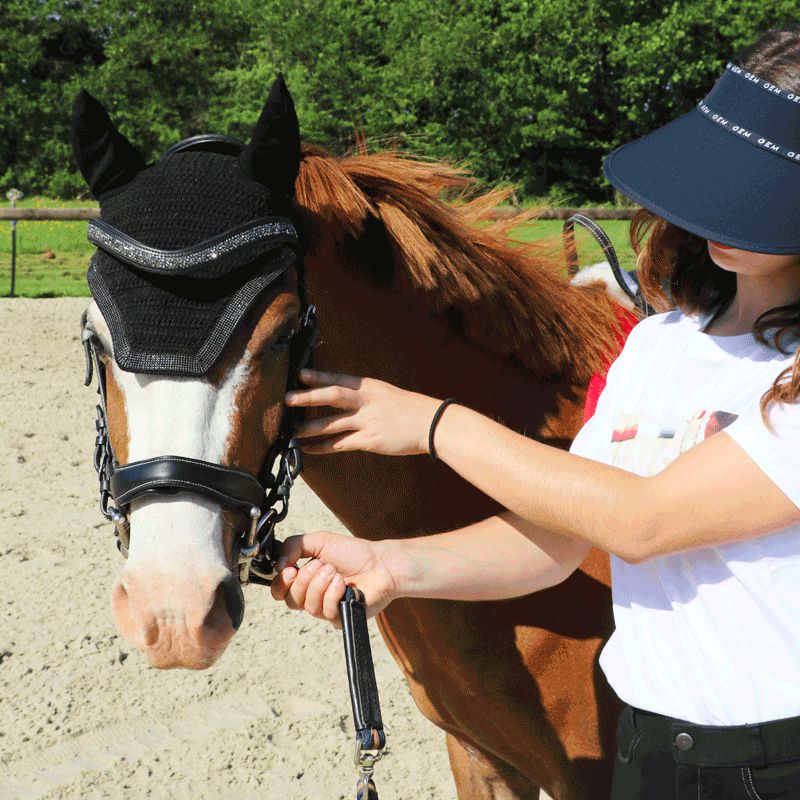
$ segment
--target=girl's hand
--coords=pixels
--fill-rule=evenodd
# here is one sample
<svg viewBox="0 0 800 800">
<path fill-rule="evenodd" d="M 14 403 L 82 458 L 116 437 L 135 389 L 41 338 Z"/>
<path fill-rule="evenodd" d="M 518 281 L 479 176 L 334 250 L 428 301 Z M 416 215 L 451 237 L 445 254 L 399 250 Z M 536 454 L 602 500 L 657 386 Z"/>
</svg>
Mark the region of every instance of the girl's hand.
<svg viewBox="0 0 800 800">
<path fill-rule="evenodd" d="M 300 439 L 302 452 L 314 454 L 361 450 L 387 455 L 414 455 L 428 452 L 428 428 L 441 401 L 421 394 L 404 390 L 379 380 L 327 373 L 304 369 L 298 374 L 301 381 L 312 388 L 293 391 L 286 394 L 285 402 L 289 406 L 329 406 L 340 409 L 342 413 L 302 422 L 295 435 Z"/>
<path fill-rule="evenodd" d="M 400 566 L 399 548 L 391 541 L 374 542 L 324 531 L 289 537 L 283 543 L 280 557 L 276 565 L 278 573 L 271 586 L 272 596 L 277 600 L 284 600 L 290 609 L 303 610 L 340 628 L 338 603 L 344 595 L 347 584 L 353 584 L 364 593 L 368 618 L 375 615 L 398 596 L 395 572 Z M 295 564 L 302 557 L 312 557 L 298 569 Z"/>
</svg>

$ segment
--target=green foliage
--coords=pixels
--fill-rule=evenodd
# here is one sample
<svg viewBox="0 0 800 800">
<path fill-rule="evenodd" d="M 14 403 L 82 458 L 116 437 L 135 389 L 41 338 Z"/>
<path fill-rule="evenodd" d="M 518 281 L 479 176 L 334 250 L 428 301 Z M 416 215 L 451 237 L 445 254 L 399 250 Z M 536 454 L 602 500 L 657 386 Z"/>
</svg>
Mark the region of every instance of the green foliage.
<svg viewBox="0 0 800 800">
<path fill-rule="evenodd" d="M 237 2 L 210 0 L 172 0 L 168 3 L 122 0 L 5 0 L 0 7 L 0 149 L 0 173 L 10 166 L 15 183 L 26 192 L 45 190 L 58 195 L 86 190 L 75 168 L 69 144 L 69 130 L 72 101 L 82 86 L 104 101 L 116 123 L 149 158 L 154 158 L 165 145 L 204 127 L 208 104 L 220 102 L 211 88 L 217 72 L 239 59 L 239 46 L 246 40 L 249 26 L 236 12 Z"/>
<path fill-rule="evenodd" d="M 483 180 L 518 182 L 524 194 L 553 197 L 571 203 L 614 199 L 601 171 L 602 157 L 617 145 L 641 135 L 687 111 L 706 93 L 727 61 L 765 29 L 800 22 L 796 0 L 677 0 L 669 5 L 638 0 L 362 0 L 3 0 L 0 10 L 0 190 L 13 181 L 24 190 L 69 195 L 82 190 L 82 181 L 72 165 L 68 134 L 71 100 L 82 85 L 104 101 L 121 129 L 151 158 L 181 137 L 211 129 L 247 137 L 276 73 L 282 69 L 295 99 L 304 137 L 340 153 L 353 146 L 358 130 L 374 146 L 398 146 L 422 155 L 467 163 Z"/>
</svg>

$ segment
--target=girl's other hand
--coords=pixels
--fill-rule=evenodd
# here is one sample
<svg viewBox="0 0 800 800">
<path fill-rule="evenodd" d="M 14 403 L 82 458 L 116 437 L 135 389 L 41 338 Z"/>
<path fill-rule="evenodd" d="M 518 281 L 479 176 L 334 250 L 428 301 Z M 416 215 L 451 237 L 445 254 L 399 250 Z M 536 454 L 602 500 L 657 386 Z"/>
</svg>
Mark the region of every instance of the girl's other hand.
<svg viewBox="0 0 800 800">
<path fill-rule="evenodd" d="M 399 553 L 395 555 L 396 543 L 391 541 L 369 541 L 325 531 L 289 537 L 284 541 L 276 567 L 277 574 L 271 585 L 272 596 L 277 600 L 283 600 L 292 610 L 304 610 L 316 617 L 331 622 L 337 628 L 341 627 L 338 606 L 348 584 L 353 584 L 364 593 L 368 618 L 375 615 L 398 596 L 396 578 L 393 571 L 399 563 Z M 311 558 L 298 569 L 297 561 L 305 556 Z"/>
<path fill-rule="evenodd" d="M 300 381 L 312 388 L 295 390 L 286 394 L 286 405 L 299 407 L 330 406 L 343 412 L 300 423 L 296 432 L 303 452 L 315 454 L 360 450 L 387 455 L 414 455 L 428 452 L 428 428 L 441 401 L 422 394 L 404 390 L 380 380 L 328 373 L 305 369 L 299 373 Z"/>
</svg>

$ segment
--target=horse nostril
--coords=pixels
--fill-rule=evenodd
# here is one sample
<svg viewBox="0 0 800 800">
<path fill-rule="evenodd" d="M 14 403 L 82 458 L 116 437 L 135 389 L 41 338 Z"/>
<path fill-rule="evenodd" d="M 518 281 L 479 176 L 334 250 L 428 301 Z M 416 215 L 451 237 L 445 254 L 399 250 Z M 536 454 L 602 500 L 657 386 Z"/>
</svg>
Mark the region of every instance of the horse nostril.
<svg viewBox="0 0 800 800">
<path fill-rule="evenodd" d="M 231 624 L 234 630 L 238 630 L 243 620 L 244 608 L 244 601 L 242 588 L 237 578 L 232 574 L 228 574 L 219 585 L 217 588 L 217 597 L 214 604 L 223 603 L 230 620 Z"/>
<path fill-rule="evenodd" d="M 193 635 L 199 635 L 206 645 L 217 647 L 227 642 L 241 624 L 244 611 L 244 603 L 243 594 L 237 580 L 230 573 L 217 584 L 214 592 L 212 604 Z"/>
<path fill-rule="evenodd" d="M 112 614 L 119 630 L 127 640 L 138 642 L 137 646 L 149 647 L 157 642 L 159 635 L 157 620 L 145 604 L 144 611 L 135 606 L 131 590 L 124 572 L 114 584 L 111 597 L 112 607 Z"/>
</svg>

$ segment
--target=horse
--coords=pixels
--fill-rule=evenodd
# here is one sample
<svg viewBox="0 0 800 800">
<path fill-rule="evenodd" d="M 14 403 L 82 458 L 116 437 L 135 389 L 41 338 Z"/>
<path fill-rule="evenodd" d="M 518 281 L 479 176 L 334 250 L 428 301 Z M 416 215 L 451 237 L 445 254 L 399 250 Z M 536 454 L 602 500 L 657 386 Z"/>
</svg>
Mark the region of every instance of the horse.
<svg viewBox="0 0 800 800">
<path fill-rule="evenodd" d="M 581 425 L 586 387 L 620 342 L 619 307 L 600 284 L 571 285 L 563 269 L 563 257 L 546 244 L 515 242 L 508 233 L 537 212 L 502 221 L 488 219 L 503 192 L 478 192 L 465 170 L 392 152 L 357 152 L 340 158 L 302 141 L 291 97 L 280 76 L 270 92 L 249 144 L 232 149 L 224 137 L 208 137 L 208 147 L 169 154 L 149 167 L 94 100 L 76 102 L 72 139 L 78 162 L 106 217 L 109 208 L 151 247 L 184 247 L 243 221 L 225 214 L 252 188 L 258 214 L 282 214 L 294 221 L 304 252 L 250 303 L 210 367 L 200 374 L 164 374 L 119 367 L 119 341 L 95 299 L 84 314 L 84 339 L 94 341 L 104 371 L 109 437 L 120 465 L 169 453 L 255 474 L 280 433 L 285 386 L 292 367 L 289 341 L 305 298 L 316 307 L 321 336 L 313 349 L 313 366 L 324 371 L 368 375 L 435 396 L 449 396 L 533 438 L 566 449 Z M 569 579 L 554 588 L 510 600 L 474 603 L 419 599 L 395 599 L 376 620 L 421 712 L 444 731 L 458 795 L 462 800 L 524 800 L 544 789 L 554 800 L 587 800 L 608 797 L 619 703 L 598 667 L 598 652 L 613 629 L 607 556 L 595 550 Z M 238 534 L 247 516 L 205 494 L 147 493 L 130 502 L 129 555 L 112 589 L 112 613 L 118 628 L 157 668 L 206 668 L 219 658 L 241 621 L 244 601 L 236 583 Z M 502 510 L 444 465 L 423 457 L 390 458 L 364 453 L 304 457 L 302 478 L 354 535 L 372 539 L 430 534 L 464 526 Z M 152 222 L 153 208 L 173 222 L 178 234 Z M 235 192 L 221 188 L 217 172 L 237 182 Z M 128 194 L 142 205 L 135 214 L 124 202 Z M 215 218 L 202 231 L 202 213 Z M 168 177 L 180 190 L 161 185 Z"/>
</svg>

